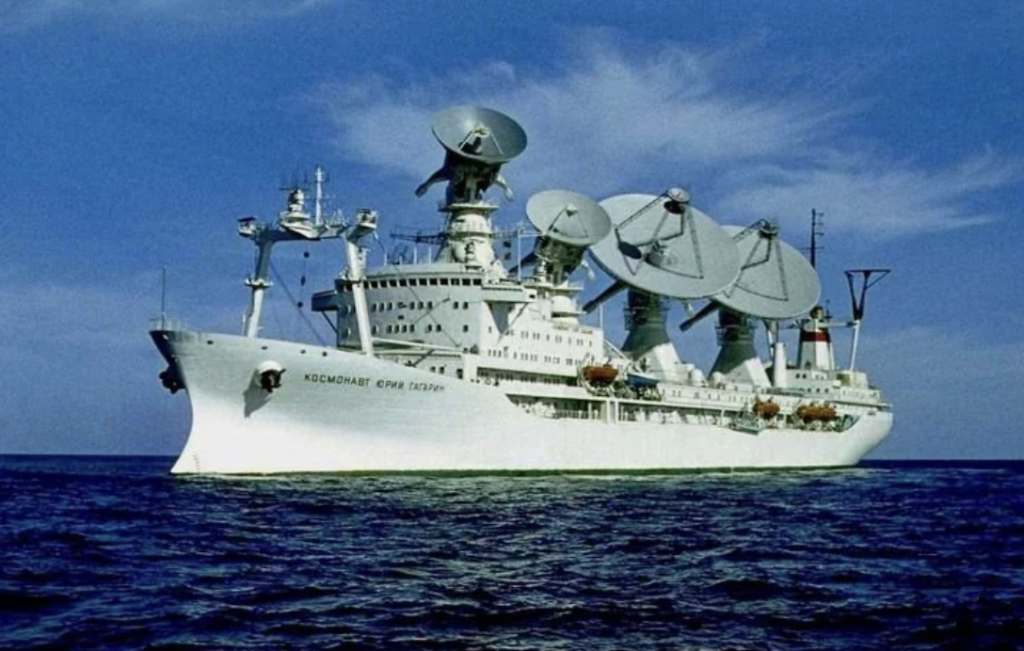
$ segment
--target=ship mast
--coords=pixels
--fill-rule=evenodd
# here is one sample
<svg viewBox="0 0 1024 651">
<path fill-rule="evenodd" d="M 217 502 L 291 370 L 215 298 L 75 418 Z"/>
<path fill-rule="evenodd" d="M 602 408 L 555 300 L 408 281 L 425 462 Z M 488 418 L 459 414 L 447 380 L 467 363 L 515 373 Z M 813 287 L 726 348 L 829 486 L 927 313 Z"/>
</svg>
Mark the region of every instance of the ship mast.
<svg viewBox="0 0 1024 651">
<path fill-rule="evenodd" d="M 853 317 L 853 335 L 850 354 L 849 371 L 855 371 L 860 329 L 864 317 L 867 291 L 890 273 L 892 269 L 879 268 L 850 269 L 844 272 L 847 279 L 850 294 Z M 855 288 L 859 279 L 859 291 Z"/>
<path fill-rule="evenodd" d="M 315 173 L 315 218 L 311 219 L 309 213 L 305 211 L 305 194 L 301 188 L 292 188 L 289 192 L 286 209 L 280 213 L 276 224 L 258 222 L 255 217 L 246 217 L 239 220 L 238 234 L 252 240 L 257 248 L 257 259 L 253 275 L 245 280 L 245 284 L 251 291 L 249 306 L 243 318 L 243 336 L 250 338 L 258 337 L 263 304 L 266 290 L 273 285 L 269 277 L 272 250 L 275 243 L 290 241 L 316 241 L 339 238 L 347 227 L 342 220 L 324 221 L 322 213 L 324 173 L 321 167 L 317 165 Z"/>
</svg>

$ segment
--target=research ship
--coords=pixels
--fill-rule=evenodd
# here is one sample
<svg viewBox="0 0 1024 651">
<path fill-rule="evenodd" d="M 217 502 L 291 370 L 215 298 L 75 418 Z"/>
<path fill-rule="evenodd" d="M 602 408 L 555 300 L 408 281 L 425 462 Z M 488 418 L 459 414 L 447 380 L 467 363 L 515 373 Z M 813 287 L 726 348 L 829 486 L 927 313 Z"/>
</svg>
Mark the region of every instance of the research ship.
<svg viewBox="0 0 1024 651">
<path fill-rule="evenodd" d="M 252 474 L 311 472 L 617 472 L 840 467 L 855 465 L 890 434 L 892 409 L 855 363 L 866 290 L 888 270 L 848 270 L 853 315 L 834 320 L 819 303 L 820 284 L 814 264 L 781 238 L 777 224 L 766 220 L 743 226 L 722 225 L 691 204 L 689 192 L 680 188 L 618 195 L 598 201 L 572 190 L 548 189 L 532 196 L 525 205 L 526 226 L 503 230 L 495 224 L 496 190 L 512 199 L 502 168 L 526 149 L 527 135 L 513 119 L 495 110 L 462 105 L 437 114 L 431 129 L 445 152 L 444 164 L 415 190 L 420 197 L 443 185 L 440 230 L 401 236 L 432 251 L 424 260 L 390 259 L 381 267 L 368 267 L 368 248 L 380 221 L 376 211 L 326 214 L 323 171 L 317 166 L 311 211 L 303 188 L 293 187 L 276 222 L 239 219 L 238 232 L 256 245 L 257 257 L 240 335 L 193 331 L 161 318 L 149 333 L 169 366 L 159 375 L 168 391 L 186 391 L 192 410 L 191 430 L 173 474 Z M 331 346 L 261 337 L 260 322 L 264 296 L 271 286 L 271 252 L 280 243 L 340 240 L 346 249 L 343 268 L 328 289 L 315 294 L 308 308 L 327 317 L 336 337 Z M 692 325 L 716 317 L 718 357 L 707 372 L 682 359 L 668 331 L 676 326 L 692 337 Z M 623 306 L 626 336 L 619 344 L 609 341 L 597 316 L 610 299 Z M 850 363 L 837 366 L 830 333 L 843 326 L 852 329 Z M 682 301 L 689 311 L 682 325 L 667 322 L 672 301 Z"/>
</svg>

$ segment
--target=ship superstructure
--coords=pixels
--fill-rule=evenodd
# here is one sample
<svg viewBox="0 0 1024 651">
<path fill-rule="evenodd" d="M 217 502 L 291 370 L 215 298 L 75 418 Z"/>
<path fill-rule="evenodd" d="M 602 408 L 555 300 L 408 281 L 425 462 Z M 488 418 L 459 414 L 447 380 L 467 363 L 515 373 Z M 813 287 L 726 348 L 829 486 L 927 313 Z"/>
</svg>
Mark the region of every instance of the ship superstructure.
<svg viewBox="0 0 1024 651">
<path fill-rule="evenodd" d="M 598 202 L 570 190 L 548 190 L 532 196 L 525 206 L 535 243 L 528 254 L 505 265 L 512 233 L 495 227 L 491 187 L 512 193 L 500 170 L 526 148 L 526 134 L 511 118 L 486 108 L 458 107 L 439 114 L 432 129 L 445 151 L 444 165 L 415 190 L 420 197 L 444 183 L 441 231 L 417 238 L 437 247 L 431 259 L 367 269 L 366 238 L 377 230 L 379 215 L 364 209 L 350 221 L 323 218 L 322 172 L 317 168 L 314 213 L 306 212 L 304 194 L 295 189 L 275 225 L 243 219 L 238 230 L 258 248 L 256 271 L 247 281 L 252 294 L 241 337 L 157 328 L 151 334 L 170 366 L 162 375 L 168 389 L 187 389 L 193 409 L 192 431 L 175 473 L 251 473 L 317 471 L 587 471 L 850 466 L 883 440 L 892 427 L 891 409 L 861 371 L 836 366 L 829 331 L 850 324 L 858 334 L 863 315 L 863 292 L 853 320 L 834 322 L 817 303 L 821 289 L 815 270 L 798 251 L 782 241 L 775 223 L 723 227 L 691 204 L 688 192 L 675 187 L 658 194 L 625 194 Z M 337 335 L 333 346 L 324 347 L 260 338 L 259 319 L 272 247 L 279 242 L 344 238 L 347 262 L 331 288 L 314 295 L 311 309 L 328 315 Z M 672 300 L 707 302 L 681 329 L 717 313 L 719 355 L 708 373 L 681 359 L 668 332 L 668 308 Z M 616 347 L 587 316 L 619 292 L 625 292 L 626 339 Z M 590 258 L 611 280 L 585 305 L 577 272 Z M 796 363 L 788 361 L 782 335 L 793 329 L 799 336 Z M 754 341 L 761 322 L 769 338 L 769 363 L 762 361 Z"/>
</svg>

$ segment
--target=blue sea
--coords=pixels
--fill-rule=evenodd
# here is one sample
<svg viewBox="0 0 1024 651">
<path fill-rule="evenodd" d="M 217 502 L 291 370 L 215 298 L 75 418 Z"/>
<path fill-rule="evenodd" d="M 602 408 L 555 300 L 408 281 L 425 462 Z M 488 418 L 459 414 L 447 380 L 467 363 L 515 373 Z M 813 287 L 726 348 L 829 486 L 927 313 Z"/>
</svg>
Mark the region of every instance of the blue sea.
<svg viewBox="0 0 1024 651">
<path fill-rule="evenodd" d="M 480 649 L 510 650 L 1011 649 L 1024 648 L 1024 463 L 873 463 L 851 470 L 610 476 L 301 476 L 274 478 L 171 478 L 169 458 L 0 457 L 0 648 L 85 650 Z"/>
</svg>

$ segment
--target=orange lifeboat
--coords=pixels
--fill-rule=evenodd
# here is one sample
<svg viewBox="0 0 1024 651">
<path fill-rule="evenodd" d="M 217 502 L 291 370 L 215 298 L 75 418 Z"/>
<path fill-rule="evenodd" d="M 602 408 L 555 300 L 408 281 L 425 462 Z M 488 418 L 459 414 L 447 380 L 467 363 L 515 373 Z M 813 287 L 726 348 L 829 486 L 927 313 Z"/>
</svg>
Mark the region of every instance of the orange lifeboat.
<svg viewBox="0 0 1024 651">
<path fill-rule="evenodd" d="M 780 409 L 779 405 L 771 401 L 764 401 L 756 400 L 753 406 L 752 410 L 755 415 L 767 419 L 771 419 L 778 415 Z"/>
<path fill-rule="evenodd" d="M 583 377 L 589 383 L 596 385 L 607 385 L 612 383 L 617 378 L 618 370 L 613 366 L 606 364 L 605 365 L 587 366 L 583 368 Z"/>
<path fill-rule="evenodd" d="M 796 411 L 796 415 L 806 422 L 812 422 L 817 421 L 824 422 L 828 422 L 836 419 L 837 415 L 835 408 L 827 404 L 820 405 L 816 404 L 800 406 Z"/>
</svg>

